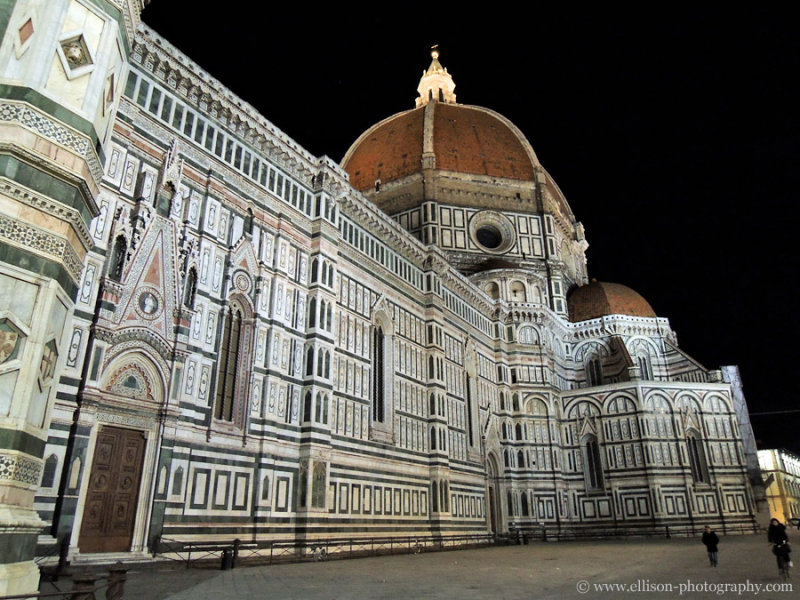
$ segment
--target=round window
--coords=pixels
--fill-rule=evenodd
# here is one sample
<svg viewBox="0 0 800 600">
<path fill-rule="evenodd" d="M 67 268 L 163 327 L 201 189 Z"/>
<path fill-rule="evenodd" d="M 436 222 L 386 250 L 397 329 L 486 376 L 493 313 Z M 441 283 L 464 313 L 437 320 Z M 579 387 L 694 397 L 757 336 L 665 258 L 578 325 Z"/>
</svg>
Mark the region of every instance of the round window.
<svg viewBox="0 0 800 600">
<path fill-rule="evenodd" d="M 477 229 L 476 234 L 477 241 L 483 246 L 490 249 L 497 249 L 501 244 L 503 239 L 500 231 L 492 225 L 485 225 Z"/>
<path fill-rule="evenodd" d="M 501 254 L 510 250 L 514 245 L 516 236 L 513 224 L 504 214 L 495 211 L 485 210 L 474 214 L 470 220 L 469 227 L 470 237 L 479 250 L 492 254 Z"/>
</svg>

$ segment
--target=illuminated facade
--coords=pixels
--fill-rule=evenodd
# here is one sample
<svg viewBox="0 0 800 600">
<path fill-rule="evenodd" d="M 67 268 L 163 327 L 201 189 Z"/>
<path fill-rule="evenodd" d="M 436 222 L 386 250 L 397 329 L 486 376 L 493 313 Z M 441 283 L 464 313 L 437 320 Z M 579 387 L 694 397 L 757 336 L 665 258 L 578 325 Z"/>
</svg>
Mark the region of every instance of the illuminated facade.
<svg viewBox="0 0 800 600">
<path fill-rule="evenodd" d="M 50 528 L 41 542 L 68 537 L 72 559 L 114 552 L 145 553 L 158 535 L 174 539 L 310 539 L 347 536 L 427 536 L 508 531 L 511 527 L 574 533 L 590 531 L 641 533 L 712 523 L 732 530 L 752 526 L 754 511 L 730 383 L 682 353 L 667 319 L 657 316 L 643 297 L 625 286 L 588 280 L 583 226 L 521 132 L 506 118 L 488 109 L 456 103 L 453 80 L 435 57 L 421 80 L 415 109 L 387 118 L 360 136 L 340 163 L 310 154 L 153 31 L 141 25 L 130 45 L 130 70 L 111 98 L 116 113 L 105 142 L 94 207 L 85 226 L 85 256 L 80 259 L 58 352 L 48 438 L 39 453 L 41 480 L 34 507 Z M 25 21 L 16 8 L 11 23 Z"/>
</svg>

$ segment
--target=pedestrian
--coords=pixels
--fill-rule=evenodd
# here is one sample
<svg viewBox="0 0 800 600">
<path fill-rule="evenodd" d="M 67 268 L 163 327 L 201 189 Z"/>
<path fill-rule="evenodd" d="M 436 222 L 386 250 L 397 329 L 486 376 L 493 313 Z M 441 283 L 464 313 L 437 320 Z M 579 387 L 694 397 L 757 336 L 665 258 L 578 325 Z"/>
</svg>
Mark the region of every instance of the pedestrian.
<svg viewBox="0 0 800 600">
<path fill-rule="evenodd" d="M 718 561 L 718 545 L 719 541 L 718 537 L 711 527 L 706 525 L 702 537 L 702 543 L 706 546 L 711 567 L 717 567 Z"/>
<path fill-rule="evenodd" d="M 788 536 L 786 532 L 786 526 L 777 519 L 772 517 L 768 530 L 768 540 L 773 546 L 773 553 L 777 554 L 784 554 L 790 567 L 794 566 L 791 559 L 791 549 L 788 543 Z"/>
</svg>

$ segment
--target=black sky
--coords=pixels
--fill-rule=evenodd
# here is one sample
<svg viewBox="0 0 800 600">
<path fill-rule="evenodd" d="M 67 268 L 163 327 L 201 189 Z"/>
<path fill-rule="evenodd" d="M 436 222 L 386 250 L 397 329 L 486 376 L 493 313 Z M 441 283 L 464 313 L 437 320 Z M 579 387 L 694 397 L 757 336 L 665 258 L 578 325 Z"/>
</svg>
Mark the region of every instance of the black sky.
<svg viewBox="0 0 800 600">
<path fill-rule="evenodd" d="M 439 43 L 442 63 L 454 77 L 458 102 L 488 107 L 506 116 L 522 130 L 586 227 L 590 278 L 626 284 L 641 293 L 661 316 L 668 317 L 683 349 L 709 368 L 738 363 L 751 413 L 800 409 L 800 387 L 795 348 L 799 330 L 795 299 L 797 274 L 798 176 L 800 42 L 793 19 L 773 6 L 680 9 L 675 3 L 623 9 L 525 5 L 524 11 L 500 3 L 472 11 L 464 5 L 386 4 L 365 11 L 342 5 L 341 10 L 233 3 L 229 15 L 201 10 L 194 0 L 153 0 L 142 19 L 312 153 L 340 160 L 352 142 L 369 126 L 395 113 L 413 107 L 420 75 L 430 62 L 429 46 Z M 800 454 L 800 412 L 751 417 L 761 447 L 787 447 Z"/>
</svg>

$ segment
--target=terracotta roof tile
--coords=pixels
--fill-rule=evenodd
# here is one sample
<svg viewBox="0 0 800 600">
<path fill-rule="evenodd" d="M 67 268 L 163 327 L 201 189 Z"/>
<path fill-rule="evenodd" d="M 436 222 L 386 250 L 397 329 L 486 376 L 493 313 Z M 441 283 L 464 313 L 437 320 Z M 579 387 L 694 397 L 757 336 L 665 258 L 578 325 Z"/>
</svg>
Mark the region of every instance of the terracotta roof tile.
<svg viewBox="0 0 800 600">
<path fill-rule="evenodd" d="M 345 167 L 350 176 L 351 184 L 360 191 L 372 189 L 379 178 L 383 184 L 421 171 L 424 106 L 398 115 L 375 128 L 357 145 Z"/>
<path fill-rule="evenodd" d="M 572 322 L 584 321 L 609 315 L 616 314 L 653 318 L 657 316 L 651 306 L 640 294 L 628 287 L 620 284 L 593 281 L 589 284 L 575 289 L 570 294 L 568 300 L 569 317 Z"/>
<path fill-rule="evenodd" d="M 492 176 L 522 180 L 532 180 L 534 176 L 533 165 L 522 143 L 512 130 L 495 116 L 484 110 L 463 106 L 436 103 L 434 115 L 434 146 L 437 168 L 456 172 Z"/>
</svg>

